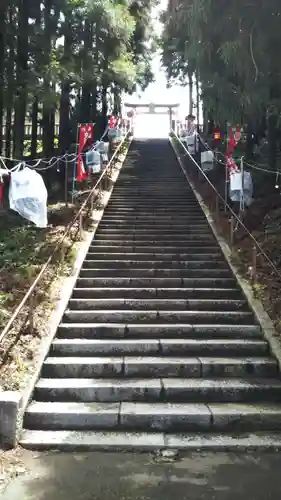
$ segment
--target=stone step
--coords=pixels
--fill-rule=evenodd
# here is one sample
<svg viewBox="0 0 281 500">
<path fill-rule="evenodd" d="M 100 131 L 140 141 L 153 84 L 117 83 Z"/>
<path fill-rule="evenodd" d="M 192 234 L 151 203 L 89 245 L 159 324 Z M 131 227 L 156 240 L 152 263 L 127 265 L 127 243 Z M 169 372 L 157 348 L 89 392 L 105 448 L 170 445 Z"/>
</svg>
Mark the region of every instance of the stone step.
<svg viewBox="0 0 281 500">
<path fill-rule="evenodd" d="M 128 208 L 112 207 L 108 206 L 106 209 L 106 215 L 117 215 L 126 216 L 132 213 L 136 217 L 140 217 L 149 215 L 154 217 L 163 216 L 167 214 L 171 217 L 176 217 L 179 215 L 193 218 L 194 217 L 202 215 L 202 212 L 200 208 L 193 208 L 183 207 L 180 209 L 172 206 L 164 208 L 152 208 L 148 209 L 144 207 L 134 207 Z"/>
<path fill-rule="evenodd" d="M 206 218 L 204 214 L 200 210 L 194 211 L 184 210 L 178 211 L 164 212 L 162 209 L 157 212 L 153 211 L 145 211 L 137 209 L 133 211 L 129 211 L 111 210 L 108 208 L 106 208 L 104 213 L 103 220 L 110 220 L 108 221 L 116 220 L 141 221 L 145 222 L 148 221 L 173 222 L 171 221 L 187 222 L 194 221 L 205 222 Z"/>
<path fill-rule="evenodd" d="M 228 265 L 223 259 L 217 260 L 218 259 L 200 260 L 162 260 L 154 259 L 146 260 L 142 259 L 140 260 L 134 259 L 130 260 L 123 257 L 123 259 L 102 259 L 102 260 L 86 258 L 83 263 L 83 269 L 126 269 L 137 270 L 135 269 L 154 270 L 177 270 L 198 269 L 202 268 L 207 269 L 210 267 L 213 269 L 229 269 Z"/>
<path fill-rule="evenodd" d="M 156 378 L 152 379 L 122 378 L 105 379 L 83 378 L 40 378 L 36 384 L 33 398 L 38 401 L 69 402 L 139 402 L 160 402 L 219 403 L 225 402 L 230 403 L 274 402 L 280 401 L 281 393 L 281 380 L 272 378 L 258 379 L 252 377 L 248 379 L 240 378 L 205 379 L 201 378 Z"/>
<path fill-rule="evenodd" d="M 200 268 L 180 268 L 176 269 L 164 268 L 160 269 L 142 268 L 131 269 L 118 267 L 108 269 L 108 268 L 95 269 L 95 268 L 88 269 L 83 267 L 80 272 L 80 277 L 84 278 L 99 277 L 107 278 L 111 277 L 128 278 L 179 278 L 183 279 L 188 278 L 198 278 L 202 277 L 207 278 L 230 278 L 232 275 L 230 269 L 218 269 L 204 267 Z"/>
<path fill-rule="evenodd" d="M 187 209 L 193 209 L 198 211 L 198 206 L 195 201 L 189 201 L 188 198 L 184 199 L 178 199 L 174 197 L 169 197 L 165 198 L 153 198 L 152 200 L 148 198 L 146 199 L 139 198 L 137 199 L 132 198 L 127 200 L 126 198 L 112 199 L 111 198 L 108 204 L 108 207 L 115 208 L 128 209 L 137 207 L 138 208 L 143 208 L 147 210 L 154 210 L 157 206 L 156 210 L 169 208 L 171 205 L 175 211 L 175 209 L 181 211 L 182 208 Z"/>
<path fill-rule="evenodd" d="M 122 237 L 127 235 L 131 237 L 136 237 L 141 238 L 143 235 L 149 237 L 163 237 L 161 238 L 175 237 L 179 239 L 182 237 L 189 237 L 203 238 L 211 236 L 214 237 L 207 225 L 202 227 L 193 228 L 192 226 L 182 226 L 180 230 L 171 226 L 169 227 L 154 227 L 152 226 L 140 228 L 138 225 L 133 229 L 129 227 L 123 227 L 119 228 L 113 225 L 110 227 L 105 227 L 99 226 L 96 234 L 105 236 L 109 235 L 115 238 L 115 235 Z"/>
<path fill-rule="evenodd" d="M 90 288 L 83 287 L 79 288 L 77 287 L 73 289 L 72 297 L 83 299 L 89 298 L 102 299 L 115 299 L 116 296 L 124 298 L 147 299 L 206 299 L 211 296 L 214 299 L 241 299 L 242 295 L 240 289 L 230 288 L 149 288 L 134 288 L 130 287 L 126 288 L 112 288 L 110 287 Z"/>
<path fill-rule="evenodd" d="M 157 215 L 157 218 L 153 215 L 137 216 L 133 214 L 123 215 L 116 215 L 113 213 L 110 215 L 107 214 L 107 210 L 105 210 L 102 220 L 104 222 L 122 222 L 151 223 L 153 224 L 158 222 L 161 224 L 171 224 L 175 222 L 182 224 L 193 222 L 199 223 L 206 222 L 206 217 L 203 215 L 192 216 L 185 215 L 185 216 L 178 214 L 173 216 L 171 215 Z"/>
<path fill-rule="evenodd" d="M 197 378 L 202 377 L 210 378 L 215 377 L 224 377 L 228 378 L 233 377 L 257 377 L 264 378 L 277 376 L 277 363 L 273 358 L 265 357 L 231 357 L 227 358 L 221 357 L 180 357 L 162 356 L 158 355 L 153 357 L 149 356 L 138 356 L 86 357 L 69 356 L 65 357 L 48 357 L 45 361 L 42 368 L 42 378 L 114 378 L 123 376 L 125 378 L 180 377 L 178 378 L 193 377 Z"/>
<path fill-rule="evenodd" d="M 170 244 L 168 245 L 151 245 L 149 246 L 145 244 L 143 245 L 137 245 L 131 242 L 123 245 L 119 241 L 117 245 L 105 244 L 99 241 L 93 240 L 93 241 L 89 248 L 89 253 L 98 252 L 103 252 L 103 254 L 122 252 L 123 254 L 128 253 L 145 253 L 150 252 L 160 254 L 165 256 L 166 252 L 169 254 L 171 253 L 177 254 L 186 253 L 190 255 L 192 254 L 196 254 L 200 260 L 200 254 L 209 253 L 216 254 L 220 250 L 215 246 L 208 245 L 200 246 L 188 246 L 184 245 L 174 246 Z"/>
<path fill-rule="evenodd" d="M 252 312 L 248 311 L 220 311 L 198 310 L 179 311 L 177 310 L 167 310 L 162 311 L 156 310 L 121 310 L 95 310 L 91 311 L 85 310 L 74 310 L 66 309 L 64 316 L 64 322 L 79 322 L 86 323 L 90 322 L 127 323 L 138 322 L 142 324 L 156 323 L 182 323 L 205 324 L 235 324 L 238 322 L 248 324 L 254 323 L 254 317 Z"/>
<path fill-rule="evenodd" d="M 152 323 L 148 324 L 112 323 L 66 323 L 61 323 L 58 328 L 57 338 L 67 338 L 71 339 L 81 337 L 79 338 L 126 339 L 162 339 L 173 338 L 180 339 L 184 338 L 209 339 L 220 339 L 224 338 L 233 339 L 259 339 L 263 338 L 260 326 L 258 325 L 241 323 L 232 325 L 224 324 L 162 324 Z"/>
<path fill-rule="evenodd" d="M 68 307 L 72 310 L 90 310 L 90 311 L 107 309 L 122 310 L 127 310 L 131 309 L 135 311 L 140 310 L 155 310 L 159 311 L 172 310 L 183 311 L 187 310 L 206 311 L 248 311 L 248 306 L 246 300 L 230 299 L 185 299 L 171 298 L 173 299 L 155 298 L 144 299 L 136 298 L 112 298 L 108 299 L 84 298 L 73 298 L 69 300 Z"/>
<path fill-rule="evenodd" d="M 131 452 L 164 450 L 164 449 L 196 451 L 224 451 L 226 450 L 236 452 L 256 450 L 263 451 L 273 451 L 281 449 L 281 433 L 266 431 L 261 432 L 230 433 L 183 433 L 143 432 L 118 432 L 110 431 L 106 432 L 57 430 L 26 430 L 22 433 L 20 444 L 23 448 L 34 450 L 51 450 L 58 449 L 62 451 L 112 451 L 118 452 L 127 451 Z"/>
<path fill-rule="evenodd" d="M 138 246 L 143 244 L 147 246 L 152 244 L 158 246 L 167 243 L 168 245 L 175 244 L 175 243 L 180 246 L 191 247 L 193 242 L 193 246 L 203 246 L 213 244 L 214 240 L 214 236 L 210 233 L 204 235 L 200 234 L 195 234 L 191 236 L 187 234 L 181 235 L 157 235 L 149 234 L 139 235 L 131 233 L 125 234 L 118 233 L 116 234 L 109 234 L 96 232 L 94 241 L 96 244 L 96 241 L 101 241 L 105 244 L 111 244 L 115 246 L 117 242 L 124 244 L 130 243 L 131 245 L 134 243 Z"/>
<path fill-rule="evenodd" d="M 125 252 L 119 253 L 115 251 L 110 253 L 100 252 L 98 248 L 97 251 L 92 251 L 91 248 L 86 257 L 86 260 L 93 261 L 91 260 L 104 261 L 143 261 L 147 262 L 152 260 L 154 261 L 167 262 L 173 262 L 177 261 L 181 262 L 200 261 L 216 261 L 214 262 L 221 261 L 225 262 L 221 253 L 220 252 L 206 253 L 208 252 L 202 253 L 185 253 L 181 252 L 175 253 L 162 253 L 160 252 L 158 253 L 151 249 L 151 252 Z"/>
<path fill-rule="evenodd" d="M 193 404 L 183 403 L 179 404 L 169 403 L 86 403 L 50 402 L 46 403 L 33 401 L 26 412 L 24 424 L 26 429 L 59 430 L 87 430 L 114 429 L 125 430 L 177 432 L 216 431 L 242 431 L 249 426 L 256 431 L 270 428 L 281 431 L 281 405 L 275 404 L 264 405 L 260 404 L 241 404 L 237 403 L 232 405 L 224 404 Z"/>
<path fill-rule="evenodd" d="M 194 277 L 192 278 L 150 277 L 143 278 L 131 277 L 102 277 L 104 278 L 97 277 L 93 278 L 89 277 L 83 277 L 80 275 L 76 282 L 77 287 L 97 288 L 104 287 L 128 287 L 132 288 L 141 287 L 165 288 L 178 287 L 182 288 L 191 287 L 198 288 L 207 287 L 211 287 L 215 288 L 220 287 L 225 287 L 232 288 L 238 283 L 231 277 L 224 278 L 213 277 L 207 278 L 203 277 L 199 278 Z"/>
<path fill-rule="evenodd" d="M 132 145 L 134 158 L 125 163 L 83 263 L 68 305 L 43 365 L 24 419 L 25 428 L 21 442 L 26 447 L 70 449 L 121 449 L 152 450 L 164 448 L 182 449 L 197 448 L 205 449 L 251 447 L 281 447 L 281 379 L 277 361 L 273 355 L 260 326 L 228 264 L 198 201 L 176 162 L 169 144 L 156 145 L 141 141 Z"/>
<path fill-rule="evenodd" d="M 218 248 L 214 246 L 214 241 L 208 241 L 204 242 L 195 240 L 196 241 L 177 241 L 175 244 L 172 240 L 162 241 L 151 241 L 153 240 L 142 242 L 143 241 L 125 240 L 122 241 L 118 240 L 103 240 L 93 239 L 89 248 L 89 251 L 104 248 L 110 251 L 110 247 L 116 251 L 120 251 L 121 248 L 126 249 L 130 248 L 134 251 L 144 251 L 148 248 L 156 252 L 162 251 L 163 253 L 168 252 L 174 252 L 176 251 L 181 252 L 196 253 L 212 252 L 216 249 L 218 252 Z"/>
<path fill-rule="evenodd" d="M 152 223 L 141 223 L 137 221 L 131 223 L 127 222 L 119 221 L 121 222 L 113 221 L 103 221 L 99 223 L 99 230 L 108 230 L 116 232 L 126 230 L 136 232 L 148 231 L 163 232 L 183 233 L 186 232 L 202 232 L 209 229 L 207 222 L 201 223 L 194 223 L 194 221 L 191 221 L 183 223 L 174 222 L 168 223 L 160 223 L 156 220 Z"/>
<path fill-rule="evenodd" d="M 267 342 L 263 340 L 241 339 L 210 339 L 206 338 L 202 339 L 177 339 L 173 338 L 149 339 L 115 339 L 69 338 L 55 338 L 51 347 L 50 355 L 55 357 L 62 356 L 121 356 L 133 355 L 136 356 L 152 355 L 173 356 L 214 356 L 218 357 L 237 356 L 243 357 L 248 356 L 263 356 L 269 354 L 269 348 Z"/>
</svg>

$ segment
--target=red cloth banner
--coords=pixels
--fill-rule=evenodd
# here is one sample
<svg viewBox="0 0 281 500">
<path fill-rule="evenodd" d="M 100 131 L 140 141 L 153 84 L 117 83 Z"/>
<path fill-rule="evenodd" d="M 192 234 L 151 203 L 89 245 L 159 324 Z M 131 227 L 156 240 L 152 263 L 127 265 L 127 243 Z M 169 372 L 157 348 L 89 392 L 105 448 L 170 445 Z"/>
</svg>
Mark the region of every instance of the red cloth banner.
<svg viewBox="0 0 281 500">
<path fill-rule="evenodd" d="M 116 127 L 118 122 L 118 118 L 117 116 L 111 115 L 110 117 L 109 124 L 109 128 L 111 128 L 111 129 Z"/>
<path fill-rule="evenodd" d="M 93 123 L 91 124 L 87 124 L 80 126 L 79 139 L 78 151 L 77 168 L 77 172 L 76 181 L 82 181 L 86 179 L 87 178 L 87 174 L 84 165 L 82 157 L 82 153 L 84 148 L 88 141 L 93 141 L 93 133 L 94 125 Z"/>
<path fill-rule="evenodd" d="M 228 143 L 227 149 L 226 156 L 230 156 L 233 152 L 237 144 L 241 138 L 241 127 L 237 125 L 236 127 L 231 127 L 229 128 Z"/>
<path fill-rule="evenodd" d="M 229 173 L 230 174 L 234 172 L 239 172 L 239 168 L 232 157 L 231 156 L 227 156 L 229 157 L 226 157 L 226 162 L 228 167 Z"/>
<path fill-rule="evenodd" d="M 229 174 L 229 175 L 234 172 L 238 172 L 239 168 L 231 156 L 237 144 L 241 138 L 241 129 L 240 125 L 235 127 L 229 127 L 228 142 L 226 154 L 226 163 L 228 168 Z"/>
</svg>

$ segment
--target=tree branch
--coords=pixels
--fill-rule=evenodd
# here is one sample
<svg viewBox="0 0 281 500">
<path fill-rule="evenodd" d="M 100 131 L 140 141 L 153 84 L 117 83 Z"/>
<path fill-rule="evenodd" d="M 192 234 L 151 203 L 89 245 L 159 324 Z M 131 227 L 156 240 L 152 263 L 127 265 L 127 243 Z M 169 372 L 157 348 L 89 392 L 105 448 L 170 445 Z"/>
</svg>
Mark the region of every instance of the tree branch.
<svg viewBox="0 0 281 500">
<path fill-rule="evenodd" d="M 253 47 L 253 35 L 256 22 L 256 20 L 252 28 L 250 35 L 250 52 L 252 60 L 256 73 L 255 77 L 255 81 L 256 83 L 259 73 L 258 67 L 254 56 Z"/>
</svg>

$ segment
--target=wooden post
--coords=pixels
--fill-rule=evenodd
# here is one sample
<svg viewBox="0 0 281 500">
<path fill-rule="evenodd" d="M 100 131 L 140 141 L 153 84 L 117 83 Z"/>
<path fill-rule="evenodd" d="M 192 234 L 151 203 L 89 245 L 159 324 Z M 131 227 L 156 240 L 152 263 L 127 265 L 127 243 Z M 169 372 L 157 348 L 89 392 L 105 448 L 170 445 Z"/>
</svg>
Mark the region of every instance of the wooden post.
<svg viewBox="0 0 281 500">
<path fill-rule="evenodd" d="M 65 206 L 67 209 L 68 205 L 68 156 L 66 156 L 65 161 Z"/>
<path fill-rule="evenodd" d="M 234 241 L 234 218 L 235 217 L 231 216 L 230 223 L 230 244 L 232 248 Z"/>
<path fill-rule="evenodd" d="M 91 215 L 92 217 L 92 213 L 94 208 L 94 194 L 93 192 L 90 198 L 90 207 Z"/>
<path fill-rule="evenodd" d="M 29 314 L 28 312 L 29 320 L 29 325 L 30 333 L 33 333 L 34 331 L 34 297 L 32 292 L 31 295 L 29 297 Z"/>
<path fill-rule="evenodd" d="M 79 218 L 79 234 L 81 241 L 83 238 L 83 215 L 81 211 Z"/>
<path fill-rule="evenodd" d="M 216 219 L 218 222 L 219 214 L 219 198 L 217 194 L 216 196 L 216 203 L 215 207 Z"/>
<path fill-rule="evenodd" d="M 257 277 L 257 250 L 256 245 L 253 246 L 252 261 L 252 284 L 253 286 L 256 285 Z"/>
</svg>

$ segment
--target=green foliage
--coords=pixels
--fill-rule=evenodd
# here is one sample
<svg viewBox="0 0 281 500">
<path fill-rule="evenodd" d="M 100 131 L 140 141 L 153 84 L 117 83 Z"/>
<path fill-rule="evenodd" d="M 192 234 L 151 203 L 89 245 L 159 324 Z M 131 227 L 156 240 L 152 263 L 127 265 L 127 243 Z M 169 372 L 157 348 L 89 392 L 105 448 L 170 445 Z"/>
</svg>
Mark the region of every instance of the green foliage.
<svg viewBox="0 0 281 500">
<path fill-rule="evenodd" d="M 18 157 L 28 151 L 32 157 L 38 153 L 40 140 L 37 134 L 39 125 L 43 127 L 42 151 L 45 156 L 52 156 L 55 148 L 54 133 L 54 123 L 60 121 L 59 147 L 61 151 L 66 151 L 75 139 L 76 124 L 82 122 L 104 120 L 107 113 L 120 110 L 122 92 L 134 91 L 137 85 L 144 89 L 152 78 L 150 66 L 153 43 L 153 28 L 151 24 L 151 10 L 156 0 L 41 0 L 13 0 L 9 2 L 1 2 L 0 13 L 0 73 L 3 77 L 0 81 L 0 120 L 4 125 L 5 144 L 0 135 L 0 153 L 13 153 Z M 31 143 L 24 145 L 24 125 L 33 123 Z"/>
<path fill-rule="evenodd" d="M 281 130 L 276 130 L 281 112 L 281 70 L 279 52 L 281 40 L 280 22 L 281 16 L 281 5 L 279 0 L 274 0 L 250 2 L 246 0 L 173 0 L 163 18 L 165 25 L 162 41 L 162 55 L 167 74 L 168 80 L 192 85 L 190 74 L 196 74 L 199 80 L 204 110 L 210 119 L 220 124 L 238 122 L 244 125 L 250 124 L 251 128 L 262 137 L 267 133 L 269 145 L 269 161 L 273 168 L 277 145 L 276 139 Z M 261 132 L 260 122 L 265 123 L 270 111 L 276 118 L 273 123 Z"/>
</svg>

